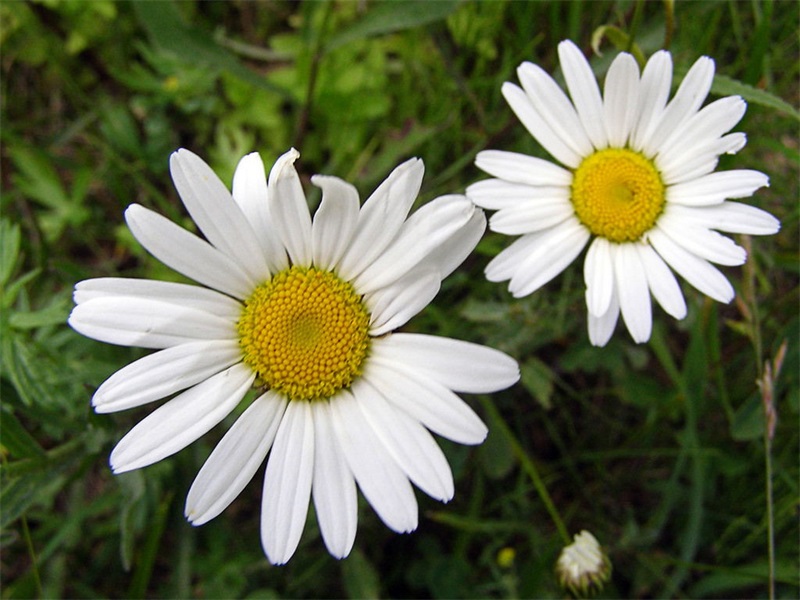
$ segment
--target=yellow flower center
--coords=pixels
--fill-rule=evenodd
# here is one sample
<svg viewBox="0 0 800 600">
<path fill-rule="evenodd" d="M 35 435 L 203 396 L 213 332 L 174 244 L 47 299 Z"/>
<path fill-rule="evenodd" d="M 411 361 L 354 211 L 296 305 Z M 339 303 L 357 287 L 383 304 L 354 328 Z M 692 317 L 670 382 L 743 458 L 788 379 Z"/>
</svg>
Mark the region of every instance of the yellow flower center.
<svg viewBox="0 0 800 600">
<path fill-rule="evenodd" d="M 269 281 L 259 286 L 245 302 L 237 327 L 245 363 L 253 369 L 265 385 L 284 394 L 291 400 L 316 400 L 330 398 L 338 391 L 349 386 L 359 375 L 369 348 L 369 313 L 351 284 L 340 279 L 332 272 L 294 266 L 278 273 Z"/>
<path fill-rule="evenodd" d="M 651 161 L 635 151 L 618 148 L 610 148 L 595 152 L 583 160 L 574 173 L 572 188 L 572 202 L 578 218 L 594 235 L 619 243 L 636 241 L 646 232 L 651 229 L 662 212 L 665 202 L 665 189 L 659 173 Z"/>
</svg>

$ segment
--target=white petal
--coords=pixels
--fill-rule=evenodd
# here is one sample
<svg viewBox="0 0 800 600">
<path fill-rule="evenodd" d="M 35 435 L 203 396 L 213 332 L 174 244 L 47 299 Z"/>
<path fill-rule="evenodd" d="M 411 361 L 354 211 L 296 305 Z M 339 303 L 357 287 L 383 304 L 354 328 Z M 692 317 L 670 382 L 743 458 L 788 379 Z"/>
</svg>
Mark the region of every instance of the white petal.
<svg viewBox="0 0 800 600">
<path fill-rule="evenodd" d="M 589 313 L 599 317 L 608 311 L 614 291 L 614 272 L 610 244 L 607 239 L 598 237 L 590 244 L 584 263 L 584 279 L 586 286 L 586 300 Z"/>
<path fill-rule="evenodd" d="M 236 340 L 206 341 L 191 342 L 168 348 L 141 358 L 113 374 L 97 390 L 92 399 L 92 403 L 97 413 L 108 413 L 127 409 L 160 399 L 192 386 L 233 365 L 241 360 L 241 350 Z"/>
<path fill-rule="evenodd" d="M 364 496 L 383 522 L 394 531 L 403 533 L 415 530 L 418 523 L 418 509 L 413 490 L 406 476 L 382 444 L 361 411 L 356 401 L 349 391 L 341 391 L 330 403 L 333 428 L 348 464 Z"/>
<path fill-rule="evenodd" d="M 745 263 L 747 256 L 745 249 L 734 243 L 731 239 L 705 227 L 699 227 L 684 219 L 672 214 L 663 214 L 657 225 L 677 243 L 690 252 L 699 257 L 714 263 L 729 266 L 737 266 Z"/>
<path fill-rule="evenodd" d="M 125 219 L 133 235 L 145 249 L 161 262 L 178 272 L 202 284 L 240 299 L 246 298 L 260 281 L 254 280 L 230 257 L 199 238 L 160 215 L 139 205 L 133 204 L 125 212 Z"/>
<path fill-rule="evenodd" d="M 277 393 L 270 391 L 255 400 L 240 416 L 210 454 L 195 479 L 188 493 L 185 505 L 185 516 L 193 525 L 198 526 L 210 521 L 224 511 L 249 483 L 262 463 L 273 442 L 288 400 Z"/>
<path fill-rule="evenodd" d="M 414 484 L 431 497 L 440 501 L 446 502 L 453 498 L 454 490 L 453 478 L 447 459 L 431 435 L 420 423 L 392 405 L 366 381 L 362 379 L 353 384 L 352 394 L 370 426 L 399 467 Z"/>
<path fill-rule="evenodd" d="M 604 91 L 604 121 L 608 137 L 609 145 L 613 147 L 623 147 L 627 145 L 629 135 L 638 117 L 639 75 L 639 69 L 633 56 L 627 53 L 620 53 L 612 63 L 606 76 Z"/>
<path fill-rule="evenodd" d="M 478 153 L 475 160 L 476 166 L 490 175 L 509 182 L 525 184 L 535 186 L 570 186 L 572 182 L 572 173 L 568 170 L 547 160 L 518 153 L 496 150 L 486 150 Z"/>
<path fill-rule="evenodd" d="M 437 382 L 413 371 L 394 361 L 372 356 L 365 369 L 364 378 L 398 408 L 406 412 L 435 433 L 459 443 L 472 445 L 482 443 L 488 432 L 486 426 L 472 409 L 460 398 L 449 389 Z"/>
<path fill-rule="evenodd" d="M 486 267 L 485 272 L 487 279 L 494 282 L 509 280 L 518 272 L 520 267 L 527 257 L 538 248 L 546 232 L 538 232 L 530 234 L 526 234 L 516 240 L 491 260 Z"/>
<path fill-rule="evenodd" d="M 619 299 L 620 309 L 625 323 L 634 341 L 640 343 L 648 341 L 652 330 L 652 311 L 647 277 L 635 244 L 616 244 L 611 251 L 614 261 L 615 282 Z"/>
<path fill-rule="evenodd" d="M 242 309 L 242 304 L 228 296 L 203 287 L 172 282 L 143 279 L 135 279 L 108 277 L 85 280 L 76 284 L 73 298 L 76 304 L 81 304 L 89 300 L 104 297 L 125 297 L 133 299 L 155 300 L 208 312 L 216 316 L 234 321 L 238 320 Z"/>
<path fill-rule="evenodd" d="M 323 269 L 331 269 L 335 267 L 341 258 L 349 244 L 358 219 L 360 205 L 358 193 L 354 186 L 336 177 L 316 175 L 311 178 L 312 183 L 322 189 L 322 200 L 314 216 L 312 227 L 312 248 L 314 264 Z"/>
<path fill-rule="evenodd" d="M 746 143 L 746 137 L 744 133 L 736 132 L 713 140 L 705 144 L 699 144 L 683 154 L 672 153 L 665 159 L 657 157 L 655 163 L 661 174 L 663 182 L 668 186 L 692 180 L 711 173 L 717 167 L 720 154 L 734 154 L 743 148 Z"/>
<path fill-rule="evenodd" d="M 430 252 L 426 259 L 411 272 L 416 272 L 422 267 L 432 267 L 438 271 L 440 279 L 444 279 L 452 273 L 457 267 L 461 265 L 475 248 L 486 229 L 486 219 L 482 210 L 476 209 L 466 224 L 444 242 Z"/>
<path fill-rule="evenodd" d="M 752 206 L 735 202 L 725 202 L 721 204 L 708 207 L 687 207 L 674 204 L 666 206 L 665 215 L 673 215 L 701 227 L 710 228 L 732 233 L 739 233 L 753 235 L 767 235 L 776 233 L 780 228 L 780 222 L 768 212 Z"/>
<path fill-rule="evenodd" d="M 668 99 L 671 86 L 672 74 L 672 65 L 671 54 L 667 51 L 661 50 L 652 55 L 642 72 L 637 113 L 638 117 L 630 136 L 630 146 L 636 150 L 641 150 L 647 145 L 650 138 L 661 118 Z"/>
<path fill-rule="evenodd" d="M 757 189 L 769 185 L 769 180 L 767 176 L 759 171 L 749 170 L 733 170 L 712 173 L 693 180 L 667 187 L 666 194 L 667 202 L 690 206 L 706 206 L 723 203 L 724 199 L 750 197 Z"/>
<path fill-rule="evenodd" d="M 263 489 L 261 520 L 261 540 L 266 556 L 272 564 L 285 564 L 291 557 L 298 546 L 305 523 L 308 510 L 314 464 L 314 425 L 310 403 L 305 401 L 290 401 L 282 418 L 267 465 Z"/>
<path fill-rule="evenodd" d="M 400 327 L 426 307 L 433 300 L 440 288 L 441 277 L 439 271 L 431 268 L 422 268 L 414 270 L 390 285 L 380 289 L 367 296 L 366 300 L 371 317 L 370 330 L 370 335 L 374 337 L 383 335 L 388 332 Z"/>
<path fill-rule="evenodd" d="M 315 431 L 315 450 L 312 492 L 319 527 L 325 544 L 329 552 L 338 559 L 346 557 L 351 551 L 357 531 L 357 501 L 355 481 L 346 461 L 333 427 L 333 419 L 328 401 L 318 401 L 311 404 Z"/>
<path fill-rule="evenodd" d="M 512 183 L 499 179 L 488 179 L 476 183 L 469 186 L 466 191 L 467 196 L 478 206 L 486 209 L 497 210 L 508 208 L 513 208 L 523 203 L 532 202 L 568 202 L 570 197 L 570 188 L 566 186 L 543 186 L 518 183 Z"/>
<path fill-rule="evenodd" d="M 682 81 L 675 95 L 661 114 L 659 121 L 652 133 L 644 142 L 642 149 L 646 156 L 651 157 L 655 155 L 666 139 L 675 129 L 679 127 L 696 112 L 707 96 L 713 80 L 714 70 L 714 62 L 710 58 L 703 56 L 696 61 Z"/>
<path fill-rule="evenodd" d="M 509 284 L 509 291 L 517 298 L 525 296 L 533 292 L 562 272 L 581 252 L 590 238 L 590 232 L 573 217 L 544 232 L 535 250 L 526 257 Z"/>
<path fill-rule="evenodd" d="M 530 202 L 509 208 L 501 209 L 490 218 L 490 224 L 491 230 L 508 235 L 519 235 L 548 229 L 562 222 L 574 214 L 573 206 L 569 201 L 559 200 L 558 201 Z"/>
<path fill-rule="evenodd" d="M 499 350 L 464 341 L 430 335 L 403 333 L 397 333 L 373 341 L 371 355 L 388 364 L 394 361 L 402 364 L 410 371 L 419 373 L 453 391 L 469 393 L 489 393 L 509 387 L 518 381 L 520 375 L 518 366 L 515 360 Z"/>
<path fill-rule="evenodd" d="M 264 254 L 271 272 L 275 273 L 284 269 L 288 266 L 288 257 L 274 226 L 272 218 L 269 212 L 269 201 L 267 179 L 263 163 L 257 151 L 247 155 L 241 159 L 233 175 L 232 190 L 232 196 L 247 218 L 251 225 Z"/>
<path fill-rule="evenodd" d="M 574 151 L 555 131 L 535 107 L 526 93 L 520 87 L 506 81 L 501 89 L 503 95 L 514 112 L 528 131 L 544 148 L 547 152 L 564 165 L 571 168 L 576 168 L 580 163 L 583 156 Z"/>
<path fill-rule="evenodd" d="M 687 313 L 687 307 L 680 286 L 672 272 L 663 260 L 648 244 L 635 244 L 644 268 L 650 290 L 656 300 L 668 314 L 679 320 L 684 318 Z"/>
<path fill-rule="evenodd" d="M 237 338 L 234 322 L 197 309 L 146 299 L 108 296 L 86 301 L 74 308 L 68 320 L 71 327 L 83 335 L 106 343 L 147 348 L 163 348 L 198 340 L 231 340 Z"/>
<path fill-rule="evenodd" d="M 661 169 L 662 161 L 670 161 L 672 156 L 682 156 L 693 151 L 697 147 L 719 138 L 737 124 L 745 114 L 746 104 L 743 99 L 737 96 L 730 96 L 718 100 L 706 106 L 690 118 L 667 138 L 659 149 L 655 165 Z"/>
<path fill-rule="evenodd" d="M 308 267 L 311 263 L 311 218 L 304 192 L 294 165 L 300 154 L 293 148 L 278 159 L 270 172 L 268 183 L 269 197 L 269 212 L 273 219 L 273 226 L 280 238 L 293 264 Z"/>
<path fill-rule="evenodd" d="M 588 62 L 583 54 L 573 42 L 567 40 L 560 43 L 558 47 L 559 62 L 572 99 L 585 131 L 596 149 L 602 149 L 608 146 L 608 139 L 603 123 L 603 106 L 599 88 L 595 77 Z"/>
<path fill-rule="evenodd" d="M 269 270 L 261 246 L 250 223 L 234 201 L 229 191 L 209 166 L 195 154 L 185 149 L 180 149 L 170 156 L 170 169 L 174 183 L 189 214 L 210 243 L 241 265 L 251 278 L 256 281 L 268 278 Z"/>
<path fill-rule="evenodd" d="M 607 311 L 602 316 L 595 316 L 589 313 L 587 322 L 588 332 L 591 344 L 598 347 L 605 346 L 610 339 L 616 326 L 618 320 L 620 309 L 616 291 L 614 291 Z"/>
<path fill-rule="evenodd" d="M 566 95 L 553 79 L 541 67 L 529 62 L 524 62 L 517 68 L 517 73 L 523 88 L 541 117 L 550 125 L 557 136 L 576 154 L 580 156 L 586 156 L 593 152 L 592 144 L 575 109 Z"/>
<path fill-rule="evenodd" d="M 422 261 L 432 252 L 447 241 L 469 222 L 476 208 L 464 195 L 449 195 L 437 198 L 423 206 L 408 219 L 395 240 L 384 252 L 355 279 L 354 284 L 359 293 L 366 294 L 396 281 Z"/>
<path fill-rule="evenodd" d="M 402 226 L 419 192 L 424 172 L 423 162 L 419 159 L 413 158 L 396 167 L 388 177 L 376 189 L 364 203 L 359 213 L 358 223 L 349 247 L 340 261 L 338 269 L 341 276 L 347 280 L 352 280 L 375 260 L 393 240 Z"/>
<path fill-rule="evenodd" d="M 648 232 L 649 242 L 671 268 L 679 274 L 689 283 L 701 292 L 718 301 L 728 303 L 732 300 L 735 294 L 732 286 L 725 276 L 708 262 L 692 254 L 677 244 L 665 233 L 657 227 Z"/>
<path fill-rule="evenodd" d="M 230 413 L 246 394 L 256 377 L 248 367 L 238 364 L 208 379 L 184 392 L 157 409 L 138 424 L 117 444 L 110 456 L 110 464 L 116 474 L 144 467 L 159 461 L 179 451 L 206 433 Z"/>
</svg>

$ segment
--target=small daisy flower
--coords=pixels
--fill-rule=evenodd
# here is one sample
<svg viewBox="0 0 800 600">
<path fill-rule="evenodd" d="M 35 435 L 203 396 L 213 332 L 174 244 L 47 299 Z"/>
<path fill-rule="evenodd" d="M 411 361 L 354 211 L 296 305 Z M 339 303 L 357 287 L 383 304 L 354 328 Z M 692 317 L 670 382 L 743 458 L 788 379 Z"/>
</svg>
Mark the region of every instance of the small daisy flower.
<svg viewBox="0 0 800 600">
<path fill-rule="evenodd" d="M 595 537 L 589 532 L 585 530 L 574 536 L 574 542 L 563 549 L 557 561 L 556 568 L 556 574 L 560 584 L 577 597 L 587 597 L 601 590 L 605 583 L 610 579 L 612 568 L 609 558 Z"/>
<path fill-rule="evenodd" d="M 492 281 L 509 281 L 509 290 L 516 298 L 531 294 L 566 268 L 589 245 L 584 264 L 589 340 L 596 346 L 606 345 L 620 315 L 636 343 L 648 341 L 652 326 L 651 295 L 675 319 L 685 318 L 687 307 L 674 271 L 707 296 L 727 304 L 735 295 L 729 280 L 711 263 L 728 266 L 744 264 L 747 252 L 720 232 L 760 235 L 777 233 L 780 222 L 763 210 L 727 199 L 748 197 L 769 182 L 767 176 L 755 170 L 714 171 L 720 155 L 737 153 L 747 142 L 744 133 L 727 133 L 743 116 L 747 106 L 740 96 L 725 97 L 700 108 L 711 87 L 715 65 L 709 57 L 701 57 L 688 72 L 672 99 L 668 101 L 672 77 L 671 55 L 666 51 L 654 53 L 641 74 L 632 55 L 619 53 L 608 70 L 602 95 L 587 60 L 573 42 L 563 41 L 557 50 L 571 100 L 542 68 L 525 61 L 516 71 L 523 88 L 507 81 L 502 88 L 503 95 L 526 128 L 559 163 L 510 152 L 491 150 L 478 153 L 476 165 L 495 178 L 472 184 L 466 192 L 478 206 L 497 211 L 489 221 L 492 231 L 520 237 L 488 263 L 485 276 Z"/>
<path fill-rule="evenodd" d="M 316 175 L 311 181 L 322 190 L 322 201 L 312 220 L 294 164 L 299 154 L 293 149 L 278 159 L 267 180 L 261 158 L 255 152 L 243 158 L 235 171 L 232 194 L 201 159 L 183 148 L 171 156 L 171 174 L 183 202 L 205 241 L 143 206 L 132 204 L 124 215 L 136 239 L 161 262 L 201 285 L 118 278 L 93 279 L 77 283 L 69 324 L 79 333 L 104 342 L 159 350 L 114 373 L 95 393 L 91 402 L 98 414 L 128 409 L 172 396 L 124 436 L 111 453 L 110 464 L 116 474 L 148 466 L 183 449 L 230 415 L 254 385 L 260 393 L 242 412 L 209 456 L 189 490 L 184 513 L 194 526 L 218 516 L 242 491 L 268 456 L 263 488 L 260 535 L 266 556 L 274 565 L 288 562 L 298 545 L 312 497 L 324 543 L 335 558 L 348 556 L 358 528 L 356 485 L 384 523 L 395 532 L 410 532 L 418 526 L 418 506 L 411 483 L 443 503 L 454 497 L 454 482 L 448 463 L 430 431 L 462 444 L 480 444 L 488 433 L 485 424 L 455 392 L 487 393 L 511 386 L 520 377 L 516 361 L 496 350 L 457 340 L 421 334 L 392 333 L 433 300 L 443 280 L 473 249 L 485 229 L 484 215 L 463 195 L 440 196 L 408 216 L 421 184 L 424 167 L 416 158 L 398 166 L 361 206 L 356 188 L 339 178 Z"/>
</svg>

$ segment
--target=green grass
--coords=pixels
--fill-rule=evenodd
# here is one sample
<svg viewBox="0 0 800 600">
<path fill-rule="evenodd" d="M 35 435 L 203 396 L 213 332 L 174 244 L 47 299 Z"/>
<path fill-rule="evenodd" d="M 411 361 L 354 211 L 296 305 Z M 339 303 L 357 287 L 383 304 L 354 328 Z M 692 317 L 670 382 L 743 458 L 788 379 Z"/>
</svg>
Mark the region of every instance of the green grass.
<svg viewBox="0 0 800 600">
<path fill-rule="evenodd" d="M 563 543 L 558 519 L 572 535 L 587 528 L 604 544 L 615 569 L 602 597 L 769 597 L 769 506 L 775 530 L 775 596 L 798 597 L 798 416 L 800 412 L 798 286 L 798 4 L 787 0 L 677 2 L 670 46 L 679 75 L 704 53 L 716 60 L 715 94 L 742 94 L 750 103 L 739 129 L 748 133 L 748 146 L 720 168 L 754 168 L 770 174 L 770 186 L 750 200 L 782 219 L 779 235 L 751 239 L 748 265 L 725 270 L 738 292 L 731 305 L 716 304 L 685 285 L 690 315 L 678 323 L 656 308 L 653 339 L 637 347 L 621 327 L 606 348 L 592 348 L 586 339 L 582 273 L 578 263 L 534 295 L 517 301 L 481 272 L 508 239 L 490 233 L 409 329 L 473 340 L 507 351 L 522 363 L 522 382 L 499 394 L 468 399 L 491 428 L 486 444 L 472 449 L 441 441 L 456 476 L 456 498 L 445 507 L 418 493 L 421 514 L 419 531 L 401 536 L 390 532 L 364 503 L 354 553 L 342 562 L 328 557 L 311 512 L 300 547 L 287 567 L 270 567 L 258 540 L 261 474 L 232 506 L 208 525 L 194 529 L 181 516 L 185 494 L 203 460 L 225 429 L 222 425 L 178 455 L 140 471 L 113 477 L 106 463 L 111 448 L 149 409 L 95 416 L 88 399 L 103 379 L 144 352 L 85 340 L 65 326 L 76 281 L 101 276 L 176 278 L 139 248 L 123 224 L 122 211 L 136 201 L 191 227 L 168 177 L 168 155 L 180 146 L 202 155 L 227 183 L 240 156 L 258 149 L 268 166 L 293 144 L 301 151 L 300 174 L 333 174 L 353 182 L 364 197 L 400 160 L 419 155 L 427 166 L 420 202 L 456 191 L 483 177 L 473 165 L 474 154 L 487 147 L 544 155 L 504 102 L 499 89 L 524 59 L 555 72 L 557 42 L 569 37 L 588 51 L 597 28 L 610 25 L 593 64 L 602 75 L 620 44 L 634 44 L 646 57 L 664 45 L 667 19 L 662 2 L 160 2 L 47 0 L 0 3 L 2 188 L 2 313 L 0 317 L 2 450 L 1 597 L 562 597 L 552 570 Z M 773 386 L 778 423 L 771 447 L 771 503 L 766 492 L 764 418 L 757 378 L 786 342 L 784 366 Z"/>
</svg>

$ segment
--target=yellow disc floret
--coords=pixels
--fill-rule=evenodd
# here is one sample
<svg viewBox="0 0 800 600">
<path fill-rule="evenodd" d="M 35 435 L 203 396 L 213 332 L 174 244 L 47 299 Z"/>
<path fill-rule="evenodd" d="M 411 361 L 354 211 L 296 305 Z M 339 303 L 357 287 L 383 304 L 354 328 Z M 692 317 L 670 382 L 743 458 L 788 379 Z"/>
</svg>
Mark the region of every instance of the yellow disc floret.
<svg viewBox="0 0 800 600">
<path fill-rule="evenodd" d="M 278 273 L 269 281 L 259 286 L 245 302 L 237 327 L 245 363 L 255 371 L 264 385 L 285 395 L 292 400 L 316 400 L 328 398 L 349 385 L 362 373 L 362 366 L 369 349 L 369 313 L 351 284 L 342 280 L 330 271 L 293 266 Z"/>
<path fill-rule="evenodd" d="M 635 151 L 621 148 L 610 148 L 595 152 L 583 160 L 574 173 L 571 198 L 577 217 L 593 234 L 618 243 L 635 241 L 654 226 L 665 205 L 665 188 L 659 173 L 651 161 Z"/>
</svg>

